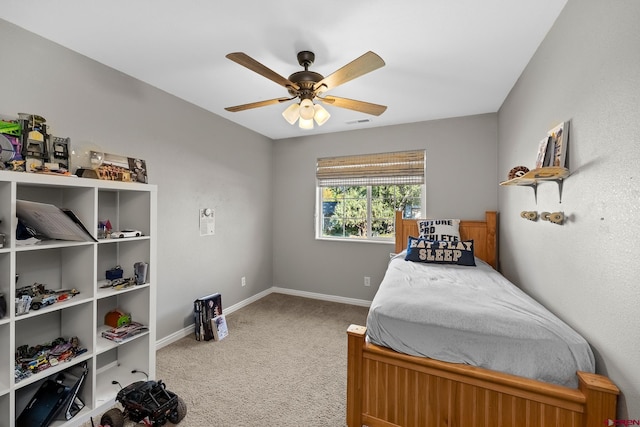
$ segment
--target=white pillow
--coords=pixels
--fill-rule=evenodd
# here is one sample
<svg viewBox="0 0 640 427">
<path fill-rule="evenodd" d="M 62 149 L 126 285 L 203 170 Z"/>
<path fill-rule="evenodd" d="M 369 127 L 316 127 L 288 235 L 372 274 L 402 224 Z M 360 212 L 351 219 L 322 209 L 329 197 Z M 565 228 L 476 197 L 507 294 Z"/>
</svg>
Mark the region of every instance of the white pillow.
<svg viewBox="0 0 640 427">
<path fill-rule="evenodd" d="M 419 236 L 422 239 L 440 241 L 459 241 L 460 239 L 459 229 L 460 219 L 423 219 L 417 221 Z"/>
</svg>

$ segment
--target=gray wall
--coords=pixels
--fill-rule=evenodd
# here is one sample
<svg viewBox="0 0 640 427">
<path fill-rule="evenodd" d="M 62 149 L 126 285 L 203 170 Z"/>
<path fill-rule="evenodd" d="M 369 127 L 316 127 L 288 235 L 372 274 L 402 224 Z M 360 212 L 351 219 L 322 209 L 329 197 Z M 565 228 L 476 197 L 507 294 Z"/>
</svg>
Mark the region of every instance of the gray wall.
<svg viewBox="0 0 640 427">
<path fill-rule="evenodd" d="M 499 208 L 501 215 L 501 265 L 505 274 L 583 334 L 592 345 L 597 356 L 598 370 L 610 376 L 622 390 L 619 418 L 640 419 L 640 340 L 636 313 L 640 296 L 637 288 L 639 245 L 633 240 L 638 231 L 639 199 L 638 195 L 640 68 L 640 1 L 571 0 L 498 113 L 278 141 L 274 142 L 0 20 L 0 40 L 12 49 L 10 58 L 3 58 L 0 77 L 4 87 L 0 99 L 0 116 L 28 112 L 46 116 L 56 135 L 69 136 L 78 147 L 96 145 L 108 152 L 142 157 L 148 161 L 151 182 L 159 186 L 158 339 L 175 332 L 191 323 L 191 300 L 211 291 L 222 291 L 227 307 L 274 285 L 304 291 L 368 300 L 372 299 L 393 246 L 389 244 L 339 243 L 314 240 L 314 160 L 321 156 L 422 148 L 427 149 L 427 215 L 481 218 L 484 211 Z M 550 127 L 567 118 L 572 120 L 569 162 L 573 174 L 565 183 L 562 205 L 558 203 L 557 187 L 551 183 L 540 186 L 537 206 L 530 189 L 497 187 L 514 165 L 534 165 L 537 143 Z M 562 210 L 571 218 L 565 226 L 528 222 L 518 217 L 521 210 Z M 198 207 L 214 206 L 217 217 L 216 237 L 199 238 L 196 224 Z M 251 242 L 247 258 L 238 255 L 242 242 Z M 372 277 L 372 287 L 363 287 L 364 275 Z M 247 158 L 251 168 L 234 167 Z M 240 288 L 240 276 L 247 276 L 248 286 Z"/>
<path fill-rule="evenodd" d="M 271 287 L 272 265 L 270 228 L 272 212 L 272 141 L 141 82 L 10 24 L 0 19 L 0 38 L 5 52 L 0 69 L 2 92 L 0 99 L 0 115 L 16 118 L 18 112 L 36 113 L 46 118 L 54 135 L 70 137 L 74 148 L 99 147 L 105 152 L 143 158 L 147 161 L 150 183 L 158 185 L 158 277 L 154 284 L 158 286 L 158 314 L 157 337 L 161 339 L 193 323 L 192 304 L 195 298 L 216 291 L 223 293 L 223 307 L 235 304 Z M 198 209 L 211 206 L 216 212 L 216 232 L 214 236 L 199 237 Z M 241 287 L 241 276 L 247 276 L 247 286 Z M 245 246 L 245 255 L 239 251 Z"/>
<path fill-rule="evenodd" d="M 561 205 L 555 183 L 540 185 L 537 206 L 530 188 L 501 187 L 499 194 L 501 217 L 501 264 L 504 273 L 585 336 L 596 353 L 598 371 L 609 375 L 621 389 L 619 419 L 640 419 L 640 340 L 638 308 L 640 301 L 638 282 L 640 275 L 640 245 L 636 239 L 640 232 L 640 56 L 640 2 L 633 0 L 610 2 L 599 0 L 570 0 L 499 111 L 499 174 L 505 176 L 511 167 L 522 164 L 533 167 L 538 142 L 552 126 L 561 121 L 570 119 L 569 166 L 573 174 L 565 181 Z M 558 226 L 544 222 L 533 223 L 520 218 L 521 210 L 562 211 L 570 218 L 564 226 Z"/>
<path fill-rule="evenodd" d="M 481 115 L 339 133 L 274 141 L 274 285 L 304 291 L 365 300 L 372 299 L 383 276 L 393 244 L 315 240 L 314 230 L 315 186 L 315 165 L 318 157 L 415 149 L 426 149 L 427 199 L 426 214 L 435 217 L 459 217 L 467 219 L 484 219 L 485 210 L 497 210 L 497 114 Z M 371 287 L 363 287 L 364 276 L 371 276 Z"/>
</svg>

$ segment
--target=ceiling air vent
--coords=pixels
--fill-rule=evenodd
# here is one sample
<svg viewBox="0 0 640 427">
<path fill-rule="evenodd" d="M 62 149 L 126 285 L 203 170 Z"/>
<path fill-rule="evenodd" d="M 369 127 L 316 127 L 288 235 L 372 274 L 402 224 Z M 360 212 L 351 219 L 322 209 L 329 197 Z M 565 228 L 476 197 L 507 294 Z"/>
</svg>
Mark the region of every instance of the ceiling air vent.
<svg viewBox="0 0 640 427">
<path fill-rule="evenodd" d="M 346 124 L 351 125 L 356 124 L 360 124 L 367 123 L 371 122 L 371 120 L 367 118 L 363 118 L 365 119 L 351 120 L 353 121 L 347 121 Z"/>
</svg>

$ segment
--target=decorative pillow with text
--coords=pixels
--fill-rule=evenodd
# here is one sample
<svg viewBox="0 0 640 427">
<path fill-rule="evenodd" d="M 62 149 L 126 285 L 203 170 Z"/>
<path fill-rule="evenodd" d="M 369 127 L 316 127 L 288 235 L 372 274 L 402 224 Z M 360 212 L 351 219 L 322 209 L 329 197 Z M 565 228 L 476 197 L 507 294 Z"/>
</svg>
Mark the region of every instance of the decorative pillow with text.
<svg viewBox="0 0 640 427">
<path fill-rule="evenodd" d="M 417 220 L 417 224 L 420 238 L 429 240 L 446 241 L 456 241 L 460 240 L 459 227 L 460 223 L 460 219 L 423 219 L 421 220 Z"/>
<path fill-rule="evenodd" d="M 405 260 L 417 262 L 443 264 L 449 264 L 469 266 L 476 266 L 473 246 L 474 240 L 462 241 L 438 241 L 409 237 L 408 242 Z"/>
</svg>

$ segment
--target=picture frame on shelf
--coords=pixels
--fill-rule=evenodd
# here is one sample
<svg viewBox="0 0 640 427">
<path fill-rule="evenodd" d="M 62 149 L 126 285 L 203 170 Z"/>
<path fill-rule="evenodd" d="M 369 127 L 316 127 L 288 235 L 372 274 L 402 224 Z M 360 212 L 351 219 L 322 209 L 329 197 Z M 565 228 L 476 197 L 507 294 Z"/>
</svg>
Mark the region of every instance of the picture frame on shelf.
<svg viewBox="0 0 640 427">
<path fill-rule="evenodd" d="M 107 153 L 92 151 L 90 153 L 91 165 L 91 169 L 83 169 L 79 175 L 84 177 L 115 181 L 128 182 L 148 183 L 147 166 L 145 160 Z"/>
<path fill-rule="evenodd" d="M 548 143 L 550 139 L 548 135 L 541 140 L 538 146 L 538 152 L 535 166 L 536 170 L 545 166 L 549 166 L 551 157 Z"/>
<path fill-rule="evenodd" d="M 552 149 L 551 154 L 550 164 L 544 166 L 565 167 L 569 132 L 569 121 L 564 121 L 548 131 L 548 144 L 550 144 Z"/>
<path fill-rule="evenodd" d="M 133 182 L 148 183 L 147 168 L 146 161 L 138 158 L 128 158 L 128 163 L 131 174 L 131 179 Z"/>
</svg>

